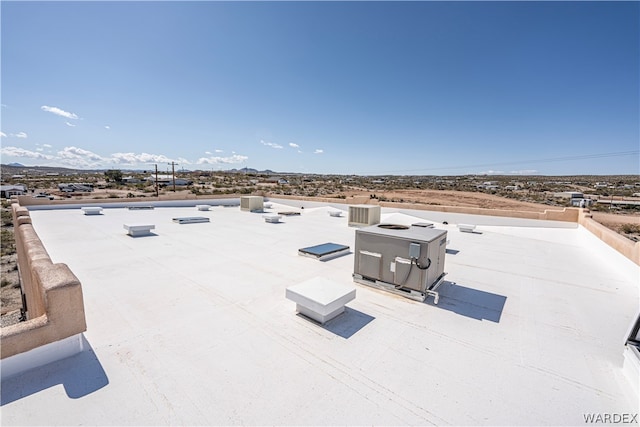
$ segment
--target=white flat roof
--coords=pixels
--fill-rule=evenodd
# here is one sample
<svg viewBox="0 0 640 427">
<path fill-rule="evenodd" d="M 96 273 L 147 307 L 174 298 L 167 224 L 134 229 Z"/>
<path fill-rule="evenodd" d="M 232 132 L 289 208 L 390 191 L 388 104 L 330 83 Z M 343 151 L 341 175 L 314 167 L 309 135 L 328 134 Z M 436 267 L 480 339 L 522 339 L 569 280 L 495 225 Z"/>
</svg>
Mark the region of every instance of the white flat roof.
<svg viewBox="0 0 640 427">
<path fill-rule="evenodd" d="M 323 262 L 298 255 L 298 249 L 327 242 L 354 246 L 355 228 L 347 227 L 348 217 L 330 217 L 335 207 L 311 207 L 306 203 L 299 216 L 284 216 L 280 224 L 266 223 L 260 213 L 241 212 L 239 207 L 214 207 L 197 215 L 210 217 L 210 223 L 176 224 L 171 218 L 195 215 L 196 207 L 157 207 L 153 210 L 104 209 L 103 215 L 84 216 L 80 209 L 32 210 L 32 222 L 54 262 L 66 263 L 82 282 L 87 322 L 83 353 L 2 381 L 1 425 L 584 425 L 586 414 L 638 413 L 638 398 L 622 371 L 624 339 L 639 310 L 639 267 L 575 224 L 493 218 L 382 208 L 382 222 L 408 223 L 428 221 L 447 231 L 446 281 L 440 288 L 439 304 L 418 302 L 352 282 L 354 253 Z M 356 299 L 347 304 L 347 312 L 321 326 L 295 314 L 295 303 L 285 298 L 285 288 L 317 276 L 356 286 Z M 132 238 L 121 226 L 129 221 L 155 224 L 154 235 Z M 460 233 L 454 222 L 477 224 L 476 233 Z M 270 212 L 298 210 L 275 202 Z"/>
</svg>

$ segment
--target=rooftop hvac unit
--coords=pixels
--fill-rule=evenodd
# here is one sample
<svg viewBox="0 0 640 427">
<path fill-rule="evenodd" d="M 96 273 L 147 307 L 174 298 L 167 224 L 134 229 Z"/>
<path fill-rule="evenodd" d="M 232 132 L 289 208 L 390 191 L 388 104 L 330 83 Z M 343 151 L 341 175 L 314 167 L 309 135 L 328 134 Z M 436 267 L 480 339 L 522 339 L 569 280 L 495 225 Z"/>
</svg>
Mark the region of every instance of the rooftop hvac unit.
<svg viewBox="0 0 640 427">
<path fill-rule="evenodd" d="M 356 230 L 355 244 L 354 281 L 422 301 L 429 295 L 434 296 L 436 305 L 439 297 L 437 289 L 445 278 L 444 265 L 446 251 L 447 231 L 427 227 L 381 224 Z"/>
<path fill-rule="evenodd" d="M 370 205 L 355 205 L 353 206 L 349 206 L 348 226 L 365 226 L 372 225 L 380 223 L 381 210 L 380 206 Z"/>
<path fill-rule="evenodd" d="M 241 196 L 240 205 L 241 211 L 259 212 L 263 211 L 264 205 L 264 200 L 262 196 Z"/>
</svg>

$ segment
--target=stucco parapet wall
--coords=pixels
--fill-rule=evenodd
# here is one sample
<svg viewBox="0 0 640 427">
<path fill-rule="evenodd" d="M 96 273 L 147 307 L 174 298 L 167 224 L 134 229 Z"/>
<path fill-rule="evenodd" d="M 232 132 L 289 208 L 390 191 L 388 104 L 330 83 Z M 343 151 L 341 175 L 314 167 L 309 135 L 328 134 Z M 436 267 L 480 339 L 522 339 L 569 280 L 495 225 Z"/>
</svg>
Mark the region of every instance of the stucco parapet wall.
<svg viewBox="0 0 640 427">
<path fill-rule="evenodd" d="M 0 358 L 10 357 L 78 334 L 86 331 L 86 323 L 81 283 L 65 263 L 53 263 L 30 222 L 24 220 L 30 217 L 18 205 L 13 204 L 13 216 L 19 220 L 15 228 L 19 267 L 29 315 L 29 320 L 0 328 Z"/>
<path fill-rule="evenodd" d="M 12 213 L 14 221 L 18 218 L 23 217 L 29 217 L 29 212 L 27 208 L 26 207 L 22 207 L 19 203 L 12 203 Z"/>
<path fill-rule="evenodd" d="M 586 209 L 580 214 L 579 223 L 581 225 L 605 243 L 619 252 L 638 265 L 640 265 L 640 242 L 634 242 L 592 219 L 590 212 Z"/>
<path fill-rule="evenodd" d="M 19 216 L 21 217 L 17 217 L 15 223 L 16 226 L 20 226 L 26 224 L 31 224 L 31 218 L 28 216 Z"/>
<path fill-rule="evenodd" d="M 456 213 L 478 215 L 511 217 L 515 218 L 549 220 L 571 222 L 578 223 L 579 208 L 546 209 L 544 212 L 532 211 L 522 211 L 468 207 L 433 205 L 417 203 L 387 202 L 383 202 L 366 196 L 348 197 L 346 199 L 323 197 L 311 197 L 291 196 L 276 194 L 267 196 L 275 199 L 296 200 L 319 202 L 324 202 L 332 204 L 362 204 L 377 205 L 390 208 L 419 210 Z"/>
<path fill-rule="evenodd" d="M 426 205 L 410 203 L 388 202 L 380 202 L 379 205 L 385 207 L 404 209 L 426 210 L 440 212 L 460 213 L 464 214 L 479 215 L 509 217 L 531 219 L 560 221 L 573 222 L 578 222 L 579 209 L 575 208 L 551 209 L 547 209 L 543 212 L 506 210 L 469 207 L 433 205 Z"/>
<path fill-rule="evenodd" d="M 21 207 L 34 206 L 53 206 L 76 205 L 88 206 L 93 205 L 109 205 L 141 203 L 154 204 L 160 202 L 182 202 L 194 205 L 203 201 L 208 200 L 239 199 L 242 195 L 238 194 L 204 195 L 184 194 L 166 194 L 158 197 L 154 196 L 146 197 L 118 198 L 77 198 L 73 197 L 66 199 L 61 199 L 51 200 L 44 198 L 35 198 L 31 196 L 15 196 L 18 203 Z"/>
</svg>

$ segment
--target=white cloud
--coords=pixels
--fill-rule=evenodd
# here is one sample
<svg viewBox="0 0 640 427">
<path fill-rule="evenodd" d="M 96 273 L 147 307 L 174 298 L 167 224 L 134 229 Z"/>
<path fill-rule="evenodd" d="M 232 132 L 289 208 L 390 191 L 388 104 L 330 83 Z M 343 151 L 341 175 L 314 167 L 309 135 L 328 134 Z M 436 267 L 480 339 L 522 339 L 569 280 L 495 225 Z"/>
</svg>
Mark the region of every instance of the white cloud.
<svg viewBox="0 0 640 427">
<path fill-rule="evenodd" d="M 220 149 L 213 150 L 217 153 L 223 153 L 224 151 Z"/>
<path fill-rule="evenodd" d="M 28 138 L 28 137 L 27 133 L 23 132 L 19 132 L 17 133 L 13 133 L 9 134 L 9 137 L 14 137 L 24 139 Z M 8 136 L 7 135 L 3 133 L 2 136 L 4 137 Z"/>
<path fill-rule="evenodd" d="M 527 170 L 510 171 L 509 174 L 524 175 L 533 175 L 538 173 L 538 171 L 536 170 L 531 169 Z"/>
<path fill-rule="evenodd" d="M 90 151 L 76 147 L 72 146 L 70 147 L 66 147 L 61 151 L 58 152 L 58 155 L 62 158 L 67 158 L 80 157 L 87 158 L 91 160 L 104 160 L 103 157 Z"/>
<path fill-rule="evenodd" d="M 106 125 L 103 127 L 107 130 L 110 130 L 112 128 L 108 125 Z"/>
<path fill-rule="evenodd" d="M 141 163 L 170 163 L 176 160 L 160 154 L 138 153 L 113 153 L 111 156 L 110 161 L 117 164 L 127 164 L 131 165 Z"/>
<path fill-rule="evenodd" d="M 209 155 L 213 154 L 211 152 L 207 151 L 205 151 L 205 154 Z"/>
<path fill-rule="evenodd" d="M 476 174 L 483 175 L 534 175 L 538 173 L 538 171 L 533 169 L 528 169 L 530 170 L 519 170 L 511 171 L 507 172 L 502 170 L 490 170 L 479 172 Z"/>
<path fill-rule="evenodd" d="M 241 163 L 249 159 L 247 156 L 239 155 L 238 154 L 227 157 L 218 157 L 220 156 L 214 157 L 202 158 L 198 159 L 197 164 L 232 164 Z"/>
<path fill-rule="evenodd" d="M 4 132 L 0 132 L 0 137 L 7 137 L 7 136 Z"/>
<path fill-rule="evenodd" d="M 43 106 L 40 107 L 44 111 L 52 113 L 69 119 L 74 119 L 74 120 L 79 118 L 76 114 L 69 112 L 63 110 L 57 107 Z"/>
<path fill-rule="evenodd" d="M 48 148 L 46 149 L 53 147 L 49 144 L 40 144 L 36 143 L 35 145 L 37 146 L 36 151 L 40 152 L 45 151 L 45 148 Z M 47 150 L 50 152 L 51 152 L 51 150 Z"/>
<path fill-rule="evenodd" d="M 323 154 L 324 152 L 324 150 L 322 149 L 316 149 L 314 152 L 314 154 Z"/>
<path fill-rule="evenodd" d="M 50 160 L 54 159 L 54 157 L 50 155 L 46 155 L 38 152 L 32 151 L 17 147 L 10 146 L 8 147 L 4 147 L 0 149 L 0 153 L 4 156 L 18 157 L 25 158 L 39 159 Z"/>
<path fill-rule="evenodd" d="M 66 125 L 71 127 L 75 127 L 76 125 L 73 124 L 67 121 L 68 122 L 65 122 Z"/>
<path fill-rule="evenodd" d="M 70 147 L 66 147 L 62 150 L 57 152 L 57 158 L 64 164 L 76 167 L 93 167 L 99 165 L 106 160 L 102 156 L 87 150 L 72 146 Z"/>
<path fill-rule="evenodd" d="M 293 148 L 299 148 L 299 145 L 295 143 L 289 143 L 289 146 Z"/>
<path fill-rule="evenodd" d="M 284 147 L 276 143 L 270 142 L 266 142 L 262 140 L 261 139 L 260 143 L 266 146 L 268 146 L 275 149 L 281 149 Z"/>
</svg>

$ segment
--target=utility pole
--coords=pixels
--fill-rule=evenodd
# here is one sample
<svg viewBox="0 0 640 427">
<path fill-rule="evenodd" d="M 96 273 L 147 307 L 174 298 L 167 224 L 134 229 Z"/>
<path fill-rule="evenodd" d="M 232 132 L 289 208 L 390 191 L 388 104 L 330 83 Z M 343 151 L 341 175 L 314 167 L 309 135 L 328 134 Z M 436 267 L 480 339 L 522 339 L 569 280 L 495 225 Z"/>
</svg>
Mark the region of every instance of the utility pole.
<svg viewBox="0 0 640 427">
<path fill-rule="evenodd" d="M 156 197 L 159 197 L 158 177 L 158 167 L 156 163 L 155 166 L 155 183 Z"/>
<path fill-rule="evenodd" d="M 176 190 L 175 185 L 176 187 L 175 180 L 175 166 L 178 165 L 178 164 L 172 161 L 171 163 L 166 163 L 169 164 L 172 166 L 172 172 L 173 188 L 174 193 Z"/>
</svg>

